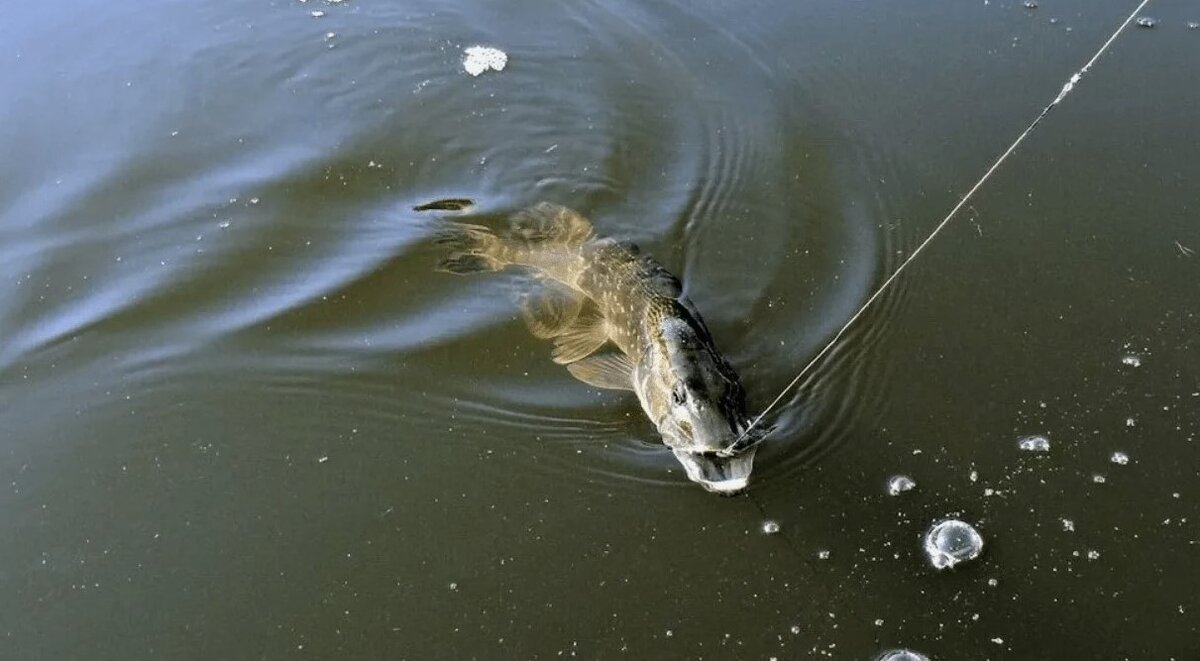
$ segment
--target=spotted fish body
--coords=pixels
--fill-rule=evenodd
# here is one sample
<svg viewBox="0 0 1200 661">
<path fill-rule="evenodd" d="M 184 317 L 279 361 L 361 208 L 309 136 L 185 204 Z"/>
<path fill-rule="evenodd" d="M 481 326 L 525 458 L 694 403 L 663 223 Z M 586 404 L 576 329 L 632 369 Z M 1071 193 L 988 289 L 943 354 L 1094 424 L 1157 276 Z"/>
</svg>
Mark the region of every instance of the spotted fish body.
<svg viewBox="0 0 1200 661">
<path fill-rule="evenodd" d="M 496 231 L 481 225 L 450 223 L 439 238 L 451 250 L 439 263 L 439 269 L 457 274 L 500 270 L 510 266 L 522 267 L 541 277 L 544 291 L 522 301 L 522 313 L 533 335 L 555 342 L 552 358 L 580 380 L 597 387 L 632 390 L 689 477 L 711 491 L 729 494 L 745 489 L 751 472 L 757 436 L 749 434 L 744 391 L 736 372 L 722 356 L 696 309 L 683 293 L 680 282 L 652 257 L 642 254 L 634 244 L 596 236 L 590 223 L 578 213 L 554 204 L 542 203 L 512 215 L 507 230 Z"/>
</svg>

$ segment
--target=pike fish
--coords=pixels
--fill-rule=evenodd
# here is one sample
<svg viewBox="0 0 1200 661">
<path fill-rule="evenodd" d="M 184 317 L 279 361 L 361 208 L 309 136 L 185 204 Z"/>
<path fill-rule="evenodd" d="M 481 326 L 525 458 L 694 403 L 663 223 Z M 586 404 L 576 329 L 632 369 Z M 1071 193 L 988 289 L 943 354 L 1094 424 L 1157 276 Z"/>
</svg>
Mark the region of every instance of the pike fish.
<svg viewBox="0 0 1200 661">
<path fill-rule="evenodd" d="M 525 297 L 521 303 L 522 315 L 533 336 L 553 341 L 552 358 L 578 379 L 597 388 L 631 390 L 690 479 L 711 492 L 734 495 L 747 487 L 757 444 L 766 431 L 751 427 L 744 390 L 737 374 L 717 348 L 698 311 L 683 293 L 680 281 L 651 256 L 642 254 L 634 244 L 597 236 L 587 218 L 563 206 L 544 202 L 510 215 L 506 229 L 451 221 L 439 232 L 438 241 L 449 248 L 436 269 L 457 274 L 492 272 L 515 266 L 533 273 L 546 285 L 538 294 Z"/>
</svg>

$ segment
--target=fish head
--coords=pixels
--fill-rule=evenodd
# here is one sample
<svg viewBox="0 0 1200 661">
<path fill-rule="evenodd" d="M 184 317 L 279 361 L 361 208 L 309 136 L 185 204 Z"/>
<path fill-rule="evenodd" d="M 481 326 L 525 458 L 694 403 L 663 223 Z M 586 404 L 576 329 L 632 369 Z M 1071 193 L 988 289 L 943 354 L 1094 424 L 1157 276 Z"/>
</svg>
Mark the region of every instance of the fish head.
<svg viewBox="0 0 1200 661">
<path fill-rule="evenodd" d="M 661 324 L 658 341 L 651 343 L 636 380 L 640 383 L 639 396 L 667 446 L 683 466 L 689 478 L 713 493 L 736 494 L 747 487 L 756 447 L 744 441 L 751 424 L 746 410 L 744 390 L 734 370 L 716 350 L 702 329 L 682 319 L 668 319 Z"/>
</svg>

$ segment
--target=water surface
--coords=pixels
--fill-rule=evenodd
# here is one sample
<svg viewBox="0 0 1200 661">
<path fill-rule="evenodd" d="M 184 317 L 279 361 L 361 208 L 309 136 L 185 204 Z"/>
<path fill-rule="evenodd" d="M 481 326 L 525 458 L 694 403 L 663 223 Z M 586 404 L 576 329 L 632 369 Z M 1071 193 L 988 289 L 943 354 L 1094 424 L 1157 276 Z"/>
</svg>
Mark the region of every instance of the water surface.
<svg viewBox="0 0 1200 661">
<path fill-rule="evenodd" d="M 432 272 L 436 222 L 410 208 L 438 197 L 467 197 L 494 211 L 551 199 L 586 213 L 602 233 L 637 242 L 678 274 L 759 407 L 771 399 L 907 255 L 1133 8 L 1115 1 L 881 3 L 535 2 L 139 2 L 9 7 L 0 31 L 0 369 L 0 647 L 5 658 L 771 658 L 867 658 L 900 646 L 943 659 L 1191 658 L 1200 648 L 1196 614 L 1200 375 L 1200 225 L 1196 223 L 1200 38 L 1190 3 L 1152 0 L 1155 29 L 1130 29 L 935 243 L 785 402 L 758 460 L 751 497 L 717 498 L 687 481 L 631 397 L 575 382 L 523 328 L 514 302 L 529 282 L 518 273 L 462 278 Z M 926 565 L 920 537 L 935 519 L 969 520 L 987 540 L 983 557 L 941 573 Z M 462 49 L 479 43 L 508 52 L 506 70 L 473 78 L 462 71 Z M 1047 454 L 1022 453 L 1017 439 L 1039 433 L 1052 441 Z M 917 489 L 890 497 L 887 479 L 906 474 Z"/>
</svg>

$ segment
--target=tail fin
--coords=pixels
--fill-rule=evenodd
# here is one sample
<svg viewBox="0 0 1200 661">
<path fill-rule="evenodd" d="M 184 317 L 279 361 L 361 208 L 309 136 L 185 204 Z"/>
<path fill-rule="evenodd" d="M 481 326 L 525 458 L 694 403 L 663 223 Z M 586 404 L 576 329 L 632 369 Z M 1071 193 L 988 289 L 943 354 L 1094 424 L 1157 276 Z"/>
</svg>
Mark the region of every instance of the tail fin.
<svg viewBox="0 0 1200 661">
<path fill-rule="evenodd" d="M 508 229 L 500 234 L 485 226 L 450 221 L 437 235 L 436 241 L 451 250 L 436 266 L 436 270 L 458 274 L 497 271 L 512 263 L 534 265 L 527 260 L 543 249 L 580 247 L 595 236 L 591 223 L 581 215 L 565 207 L 547 202 L 542 202 L 510 215 Z M 414 208 L 420 211 L 434 210 L 451 211 L 469 210 L 473 204 L 467 199 L 438 200 Z"/>
<path fill-rule="evenodd" d="M 436 243 L 449 247 L 449 251 L 436 265 L 435 270 L 451 273 L 462 274 L 497 271 L 506 265 L 497 257 L 501 245 L 500 240 L 490 229 L 482 226 L 457 223 L 453 223 L 438 232 Z"/>
</svg>

